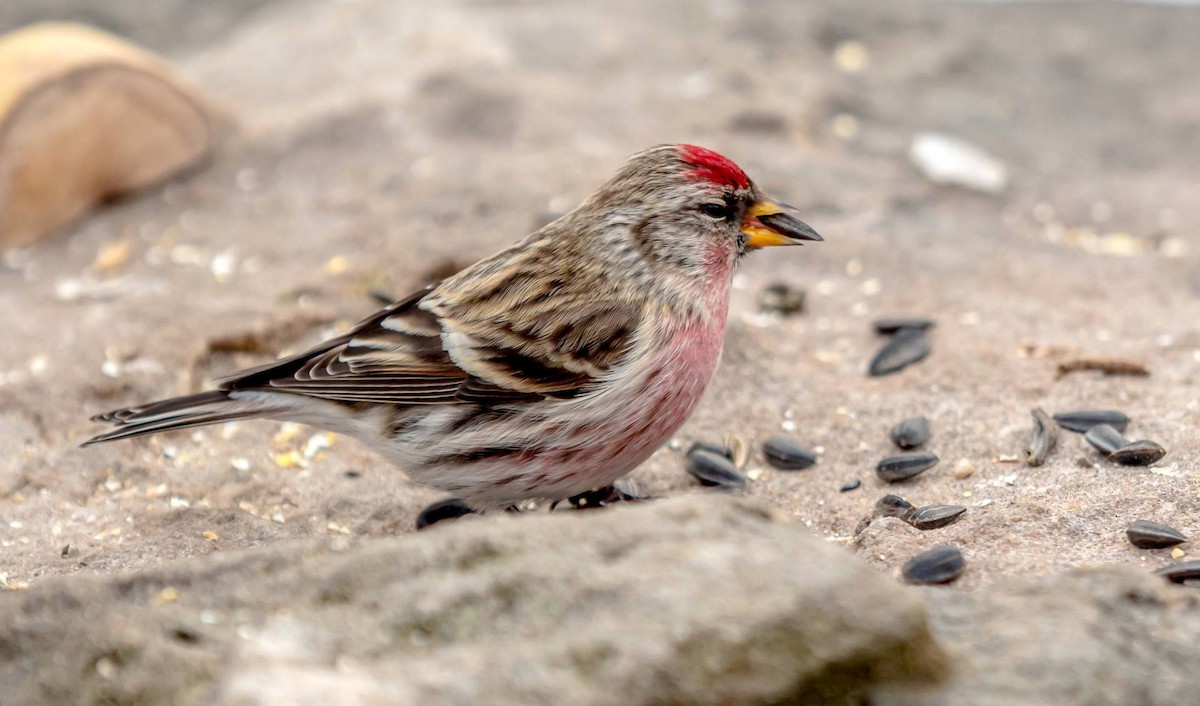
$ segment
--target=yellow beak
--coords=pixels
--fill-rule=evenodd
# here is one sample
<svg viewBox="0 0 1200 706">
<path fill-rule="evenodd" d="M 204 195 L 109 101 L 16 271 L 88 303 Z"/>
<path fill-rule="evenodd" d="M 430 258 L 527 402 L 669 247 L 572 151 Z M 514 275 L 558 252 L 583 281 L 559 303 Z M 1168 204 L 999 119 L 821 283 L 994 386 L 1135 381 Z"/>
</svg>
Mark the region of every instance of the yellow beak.
<svg viewBox="0 0 1200 706">
<path fill-rule="evenodd" d="M 793 207 L 772 200 L 765 196 L 749 207 L 740 231 L 747 236 L 746 248 L 756 248 L 787 245 L 798 245 L 805 241 L 823 241 L 822 237 L 813 229 L 798 218 Z"/>
</svg>

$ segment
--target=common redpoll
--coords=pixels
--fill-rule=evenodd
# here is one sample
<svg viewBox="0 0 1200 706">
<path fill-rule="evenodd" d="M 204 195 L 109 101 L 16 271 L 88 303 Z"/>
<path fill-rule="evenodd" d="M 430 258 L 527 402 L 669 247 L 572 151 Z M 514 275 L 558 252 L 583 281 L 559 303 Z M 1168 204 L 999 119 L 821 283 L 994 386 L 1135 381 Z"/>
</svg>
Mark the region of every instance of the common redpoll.
<svg viewBox="0 0 1200 706">
<path fill-rule="evenodd" d="M 117 427 L 85 444 L 254 417 L 305 423 L 357 438 L 406 471 L 412 479 L 463 498 L 476 507 L 503 506 L 531 498 L 560 499 L 609 484 L 639 465 L 689 418 L 712 377 L 720 357 L 735 265 L 749 250 L 822 239 L 787 206 L 768 198 L 734 162 L 706 148 L 688 145 L 661 145 L 637 154 L 583 204 L 509 248 L 374 314 L 348 332 L 304 353 L 241 372 L 218 382 L 218 389 L 113 411 L 93 418 Z"/>
</svg>

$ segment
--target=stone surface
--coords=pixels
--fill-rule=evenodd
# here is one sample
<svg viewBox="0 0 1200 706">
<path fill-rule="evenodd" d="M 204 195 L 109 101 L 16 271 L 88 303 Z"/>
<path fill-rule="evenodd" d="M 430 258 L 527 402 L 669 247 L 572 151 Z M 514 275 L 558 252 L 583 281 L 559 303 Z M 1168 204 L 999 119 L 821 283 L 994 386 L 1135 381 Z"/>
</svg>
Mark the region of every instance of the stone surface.
<svg viewBox="0 0 1200 706">
<path fill-rule="evenodd" d="M 700 704 L 851 703 L 874 684 L 935 679 L 942 656 L 930 639 L 918 594 L 878 575 L 847 553 L 754 504 L 720 495 L 696 494 L 661 502 L 600 511 L 469 518 L 408 537 L 355 542 L 346 539 L 292 544 L 176 562 L 135 574 L 59 579 L 26 593 L 0 594 L 0 685 L 7 704 L 78 703 L 203 704 Z"/>
<path fill-rule="evenodd" d="M 936 638 L 949 651 L 954 665 L 950 679 L 934 688 L 876 694 L 871 706 L 997 706 L 1015 704 L 1026 706 L 1171 706 L 1195 702 L 1200 676 L 1200 591 L 1171 586 L 1166 580 L 1139 571 L 1115 568 L 1081 569 L 1054 576 L 1005 582 L 973 594 L 926 588 L 926 598 Z"/>
</svg>

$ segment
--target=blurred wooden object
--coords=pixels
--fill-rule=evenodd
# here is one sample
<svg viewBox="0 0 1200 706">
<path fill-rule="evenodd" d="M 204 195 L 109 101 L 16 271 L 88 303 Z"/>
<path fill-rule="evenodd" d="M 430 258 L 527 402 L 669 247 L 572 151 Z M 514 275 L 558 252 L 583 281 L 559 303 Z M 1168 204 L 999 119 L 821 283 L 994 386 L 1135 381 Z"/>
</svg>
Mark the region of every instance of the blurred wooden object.
<svg viewBox="0 0 1200 706">
<path fill-rule="evenodd" d="M 28 244 L 67 225 L 100 202 L 158 183 L 201 161 L 211 150 L 214 137 L 212 118 L 197 97 L 173 76 L 164 61 L 118 38 L 84 26 L 68 24 L 38 24 L 0 36 L 0 249 Z"/>
</svg>

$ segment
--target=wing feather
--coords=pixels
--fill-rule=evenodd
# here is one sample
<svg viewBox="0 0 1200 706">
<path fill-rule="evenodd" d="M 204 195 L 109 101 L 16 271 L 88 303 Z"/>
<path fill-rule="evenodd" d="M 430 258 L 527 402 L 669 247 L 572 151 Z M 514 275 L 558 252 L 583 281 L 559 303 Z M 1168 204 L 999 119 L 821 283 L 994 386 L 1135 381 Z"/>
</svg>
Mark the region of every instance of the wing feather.
<svg viewBox="0 0 1200 706">
<path fill-rule="evenodd" d="M 447 304 L 455 298 L 454 287 L 422 290 L 364 320 L 350 331 L 298 355 L 245 371 L 219 382 L 222 390 L 270 389 L 343 402 L 364 402 L 402 405 L 455 404 L 491 405 L 534 401 L 548 397 L 567 398 L 587 393 L 627 354 L 642 316 L 641 307 L 613 299 L 570 296 L 560 290 L 505 284 L 503 267 L 486 281 L 496 299 L 504 299 L 505 306 L 479 306 L 477 296 L 461 297 L 473 306 Z"/>
</svg>

